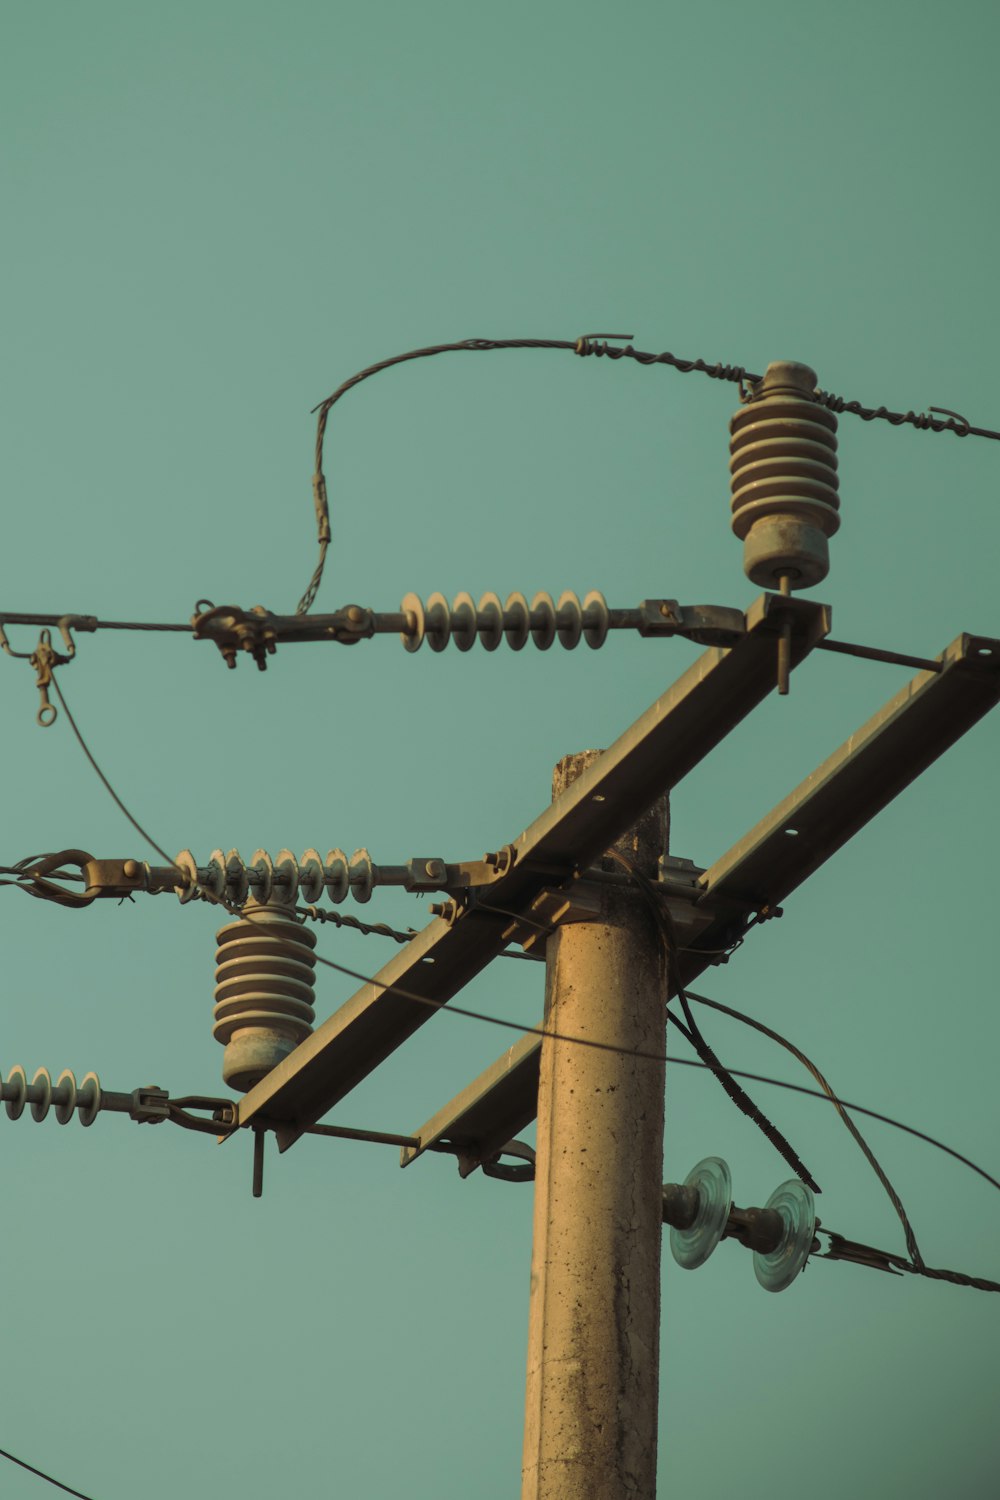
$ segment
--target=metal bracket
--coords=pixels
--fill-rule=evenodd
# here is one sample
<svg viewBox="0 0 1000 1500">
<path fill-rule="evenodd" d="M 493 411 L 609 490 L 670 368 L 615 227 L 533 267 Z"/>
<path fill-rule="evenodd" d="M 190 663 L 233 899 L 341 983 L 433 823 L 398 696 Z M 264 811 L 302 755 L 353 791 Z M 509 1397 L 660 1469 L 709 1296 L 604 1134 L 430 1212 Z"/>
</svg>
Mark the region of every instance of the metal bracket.
<svg viewBox="0 0 1000 1500">
<path fill-rule="evenodd" d="M 903 1275 L 898 1268 L 899 1257 L 864 1244 L 851 1241 L 836 1232 L 823 1228 L 817 1219 L 817 1229 L 829 1242 L 826 1250 L 821 1252 L 814 1251 L 818 1258 L 839 1260 L 865 1266 L 895 1275 Z"/>
<path fill-rule="evenodd" d="M 459 1169 L 463 1178 L 479 1164 L 485 1176 L 508 1182 L 532 1182 L 536 1174 L 536 1155 L 534 1149 L 524 1142 L 515 1140 L 508 1142 L 494 1155 L 487 1160 L 480 1161 L 476 1156 L 459 1152 Z M 519 1158 L 521 1164 L 505 1164 L 499 1159 L 504 1156 Z M 467 1162 L 470 1163 L 467 1171 L 462 1171 Z"/>
<path fill-rule="evenodd" d="M 533 900 L 524 915 L 514 918 L 502 934 L 506 943 L 518 943 L 526 953 L 544 944 L 557 926 L 569 923 L 590 922 L 598 920 L 601 914 L 601 897 L 598 889 L 586 887 L 576 881 L 571 890 L 544 888 Z"/>
<path fill-rule="evenodd" d="M 168 1091 L 157 1086 L 149 1086 L 132 1091 L 129 1114 L 135 1122 L 155 1124 L 164 1122 L 170 1118 Z"/>
<path fill-rule="evenodd" d="M 659 637 L 680 635 L 696 643 L 709 646 L 731 646 L 746 633 L 746 625 L 743 612 L 736 608 L 708 605 L 681 606 L 678 601 L 672 600 L 644 600 L 640 605 L 638 630 L 641 637 Z"/>
</svg>

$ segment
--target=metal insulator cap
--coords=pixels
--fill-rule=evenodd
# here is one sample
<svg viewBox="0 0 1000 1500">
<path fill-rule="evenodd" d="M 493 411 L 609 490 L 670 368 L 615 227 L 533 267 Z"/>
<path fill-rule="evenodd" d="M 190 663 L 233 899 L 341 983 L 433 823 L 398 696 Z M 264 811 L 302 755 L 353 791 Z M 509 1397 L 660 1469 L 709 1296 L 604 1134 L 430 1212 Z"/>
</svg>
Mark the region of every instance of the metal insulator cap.
<svg viewBox="0 0 1000 1500">
<path fill-rule="evenodd" d="M 312 1032 L 315 934 L 303 926 L 288 908 L 277 903 L 259 906 L 249 903 L 245 918 L 224 926 L 217 934 L 218 941 L 213 1034 L 225 1047 L 222 1076 L 227 1085 L 243 1092 L 250 1089 Z"/>
<path fill-rule="evenodd" d="M 784 576 L 792 590 L 815 586 L 829 571 L 828 539 L 840 525 L 836 448 L 837 417 L 816 401 L 817 375 L 809 366 L 791 361 L 771 362 L 749 401 L 731 419 L 732 528 L 744 542 L 744 571 L 753 583 L 768 589 L 777 588 Z"/>
</svg>

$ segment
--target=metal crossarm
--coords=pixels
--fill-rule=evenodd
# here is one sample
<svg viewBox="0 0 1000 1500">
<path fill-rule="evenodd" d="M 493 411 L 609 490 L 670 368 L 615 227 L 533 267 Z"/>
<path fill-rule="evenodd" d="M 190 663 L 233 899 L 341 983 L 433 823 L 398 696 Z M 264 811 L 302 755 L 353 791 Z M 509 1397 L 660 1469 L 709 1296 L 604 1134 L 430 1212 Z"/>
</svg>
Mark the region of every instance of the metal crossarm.
<svg viewBox="0 0 1000 1500">
<path fill-rule="evenodd" d="M 940 654 L 941 671 L 919 673 L 753 829 L 707 870 L 701 879 L 705 901 L 723 906 L 732 898 L 755 909 L 782 901 L 1000 701 L 1000 640 L 963 634 Z M 714 934 L 710 927 L 701 941 L 709 947 Z"/>
<path fill-rule="evenodd" d="M 435 1011 L 386 988 L 394 985 L 440 1004 L 447 1002 L 506 947 L 510 917 L 487 909 L 520 910 L 554 880 L 590 863 L 658 797 L 671 788 L 776 687 L 776 648 L 783 631 L 791 630 L 791 665 L 797 665 L 829 631 L 830 611 L 810 601 L 765 594 L 756 601 L 746 616 L 746 634 L 731 648 L 709 648 L 609 749 L 512 844 L 513 863 L 499 865 L 493 879 L 479 889 L 480 900 L 453 923 L 436 919 L 354 996 L 245 1095 L 240 1105 L 240 1125 L 246 1125 L 258 1115 L 287 1123 L 276 1131 L 280 1150 L 286 1149 L 432 1016 Z"/>
<path fill-rule="evenodd" d="M 698 904 L 712 912 L 712 920 L 691 946 L 677 956 L 677 978 L 687 986 L 711 963 L 711 952 L 725 946 L 752 913 L 780 903 L 1000 701 L 1000 640 L 962 634 L 937 659 L 941 667 L 917 675 L 754 828 L 701 876 Z M 536 1113 L 541 1038 L 529 1033 L 414 1133 L 420 1145 L 402 1148 L 401 1164 L 406 1166 L 443 1138 L 463 1146 L 463 1176 L 530 1125 Z"/>
</svg>

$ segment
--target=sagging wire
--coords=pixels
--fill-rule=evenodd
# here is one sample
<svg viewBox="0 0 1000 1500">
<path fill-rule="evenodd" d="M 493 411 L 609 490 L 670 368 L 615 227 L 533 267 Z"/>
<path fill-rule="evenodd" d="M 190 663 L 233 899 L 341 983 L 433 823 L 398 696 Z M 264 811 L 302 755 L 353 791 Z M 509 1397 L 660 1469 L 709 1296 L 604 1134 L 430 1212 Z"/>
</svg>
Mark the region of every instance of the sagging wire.
<svg viewBox="0 0 1000 1500">
<path fill-rule="evenodd" d="M 481 352 L 502 349 L 552 349 L 617 361 L 625 358 L 644 366 L 666 365 L 682 373 L 700 373 L 712 379 L 737 383 L 743 401 L 753 393 L 747 388 L 756 385 L 762 377 L 746 370 L 744 366 L 679 357 L 666 350 L 658 353 L 636 350 L 631 343 L 633 335 L 591 334 L 572 340 L 474 338 L 414 349 L 377 362 L 347 379 L 328 397 L 311 410 L 318 413 L 313 484 L 313 495 L 318 531 L 319 555 L 314 573 L 296 609 L 297 614 L 307 614 L 315 600 L 322 578 L 331 535 L 328 495 L 323 465 L 324 439 L 330 410 L 348 391 L 370 377 L 396 365 L 449 352 Z M 957 437 L 978 436 L 1000 441 L 1000 431 L 973 426 L 964 416 L 946 408 L 931 405 L 925 413 L 893 411 L 883 406 L 873 408 L 822 390 L 816 392 L 817 402 L 833 412 L 855 415 L 864 421 L 884 420 L 893 426 L 910 425 L 921 431 L 952 431 Z"/>
<path fill-rule="evenodd" d="M 453 1004 L 449 1001 L 431 999 L 392 982 L 386 982 L 315 953 L 316 962 L 334 971 L 433 1010 L 461 1016 L 528 1035 L 614 1053 L 620 1056 L 661 1063 L 670 1063 L 705 1068 L 719 1076 L 719 1069 L 732 1080 L 738 1077 L 808 1094 L 836 1105 L 843 1119 L 845 1110 L 851 1109 L 896 1126 L 940 1148 L 963 1162 L 1000 1190 L 1000 1183 L 968 1159 L 929 1136 L 881 1114 L 837 1098 L 825 1080 L 803 1054 L 779 1034 L 737 1011 L 717 1004 L 718 1008 L 764 1032 L 799 1057 L 824 1087 L 823 1093 L 762 1075 L 726 1068 L 712 1055 L 716 1068 L 707 1061 L 675 1058 L 641 1049 L 624 1048 L 615 1044 L 553 1031 L 545 1027 L 532 1027 Z M 897 1268 L 927 1278 L 1000 1294 L 1000 1283 L 945 1269 L 927 1267 L 918 1250 L 909 1262 L 895 1255 L 887 1256 Z M 178 868 L 133 816 L 113 788 L 88 747 L 54 678 L 53 685 L 76 737 L 88 760 L 117 805 L 132 825 L 170 867 Z M 645 892 L 667 952 L 677 951 L 673 934 L 666 927 L 669 918 L 652 891 Z M 244 913 L 221 897 L 202 891 L 202 895 L 236 916 L 245 917 Z M 627 870 L 634 869 L 629 860 L 615 851 L 611 851 Z M 697 1027 L 686 1008 L 686 1019 L 691 1023 L 689 1040 L 693 1041 Z M 668 1006 L 666 1015 L 686 1033 L 688 1029 L 671 1014 Z M 639 874 L 636 883 L 639 889 L 652 884 Z M 855 1130 L 851 1132 L 860 1141 L 860 1133 Z M 904 1226 L 909 1226 L 904 1213 Z M 880 1180 L 887 1181 L 880 1171 Z M 710 1051 L 702 1037 L 702 1044 Z"/>
</svg>

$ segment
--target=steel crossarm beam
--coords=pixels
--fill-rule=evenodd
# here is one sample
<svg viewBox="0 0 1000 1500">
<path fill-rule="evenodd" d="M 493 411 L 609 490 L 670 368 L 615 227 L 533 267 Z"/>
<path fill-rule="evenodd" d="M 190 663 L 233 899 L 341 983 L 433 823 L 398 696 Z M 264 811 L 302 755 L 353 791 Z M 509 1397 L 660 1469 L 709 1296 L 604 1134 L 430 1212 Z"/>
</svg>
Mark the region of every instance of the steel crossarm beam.
<svg viewBox="0 0 1000 1500">
<path fill-rule="evenodd" d="M 494 1155 L 534 1119 L 536 1111 L 541 1038 L 533 1032 L 527 1032 L 494 1063 L 415 1133 L 418 1145 L 401 1147 L 400 1164 L 403 1168 L 444 1138 L 457 1149 L 460 1175 L 465 1177 L 477 1166 Z"/>
<path fill-rule="evenodd" d="M 938 658 L 940 670 L 919 673 L 701 877 L 705 903 L 724 913 L 727 905 L 753 911 L 779 903 L 836 852 L 1000 701 L 1000 640 L 962 634 Z M 706 947 L 718 945 L 711 926 L 697 940 Z"/>
<path fill-rule="evenodd" d="M 241 1100 L 239 1123 L 247 1126 L 257 1115 L 283 1124 L 276 1130 L 280 1150 L 284 1150 L 358 1084 L 504 949 L 512 911 L 521 912 L 544 889 L 590 863 L 661 794 L 671 788 L 769 694 L 776 684 L 777 643 L 785 627 L 791 630 L 791 665 L 797 665 L 829 631 L 830 609 L 811 601 L 764 594 L 746 614 L 746 632 L 731 648 L 710 648 L 589 768 L 520 835 L 512 846 L 513 863 L 475 893 L 477 900 L 452 923 L 435 920 Z"/>
<path fill-rule="evenodd" d="M 716 915 L 696 941 L 707 950 L 726 946 L 750 914 L 782 901 L 1000 701 L 1000 640 L 962 634 L 937 659 L 940 669 L 919 673 L 780 804 L 701 876 L 702 901 Z M 401 1165 L 406 1166 L 443 1138 L 464 1147 L 463 1176 L 526 1128 L 535 1119 L 541 1038 L 530 1032 L 413 1134 L 420 1145 L 401 1149 Z M 690 984 L 711 962 L 694 947 L 679 955 L 680 982 Z"/>
</svg>

